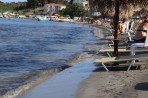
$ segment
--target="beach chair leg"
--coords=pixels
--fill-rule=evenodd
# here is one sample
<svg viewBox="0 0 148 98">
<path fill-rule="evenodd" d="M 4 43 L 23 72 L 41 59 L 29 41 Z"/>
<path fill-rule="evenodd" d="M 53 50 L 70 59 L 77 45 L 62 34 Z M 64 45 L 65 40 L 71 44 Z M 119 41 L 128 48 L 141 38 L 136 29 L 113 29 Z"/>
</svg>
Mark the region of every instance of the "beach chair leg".
<svg viewBox="0 0 148 98">
<path fill-rule="evenodd" d="M 106 71 L 109 71 L 105 65 L 104 63 L 101 63 L 103 67 L 104 67 Z"/>
<path fill-rule="evenodd" d="M 112 45 L 114 45 L 114 42 L 112 40 L 110 44 L 109 42 L 108 45 L 111 49 L 113 49 Z"/>
<path fill-rule="evenodd" d="M 127 70 L 128 71 L 129 71 L 131 67 L 135 62 L 135 60 L 132 60 L 132 61 L 129 66 Z"/>
<path fill-rule="evenodd" d="M 126 65 L 129 65 L 130 63 L 130 61 L 128 61 L 127 60 Z"/>
<path fill-rule="evenodd" d="M 108 44 L 111 49 L 113 49 L 111 44 Z"/>
<path fill-rule="evenodd" d="M 100 52 L 100 50 L 96 52 L 97 56 Z"/>
<path fill-rule="evenodd" d="M 110 58 L 111 56 L 111 55 L 108 51 L 107 54 Z"/>
</svg>

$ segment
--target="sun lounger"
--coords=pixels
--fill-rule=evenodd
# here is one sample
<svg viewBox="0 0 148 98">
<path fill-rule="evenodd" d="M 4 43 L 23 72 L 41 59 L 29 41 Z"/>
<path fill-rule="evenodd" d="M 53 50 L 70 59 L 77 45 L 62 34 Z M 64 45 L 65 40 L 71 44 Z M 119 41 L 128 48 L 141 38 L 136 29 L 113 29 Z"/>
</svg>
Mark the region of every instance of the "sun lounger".
<svg viewBox="0 0 148 98">
<path fill-rule="evenodd" d="M 114 49 L 101 49 L 96 53 L 102 53 L 103 52 L 108 53 L 106 54 L 110 57 L 113 57 L 111 55 L 114 51 Z M 132 54 L 132 51 L 129 49 L 118 49 L 118 52 L 121 53 L 128 53 Z M 148 49 L 142 49 L 144 48 L 140 49 L 134 50 L 134 54 L 136 52 L 140 52 L 140 53 L 144 52 L 148 52 Z"/>
<path fill-rule="evenodd" d="M 108 63 L 120 62 L 127 61 L 131 61 L 131 62 L 128 66 L 127 72 L 128 71 L 129 71 L 132 65 L 133 66 L 135 64 L 135 60 L 148 60 L 148 53 L 144 53 L 146 54 L 132 55 L 128 56 L 114 57 L 108 57 L 97 59 L 93 62 L 96 63 L 94 64 L 99 63 L 104 67 L 106 71 L 109 71 L 105 64 Z"/>
<path fill-rule="evenodd" d="M 120 34 L 119 33 L 118 39 L 114 39 L 114 36 L 107 36 L 103 39 L 110 41 L 108 42 L 112 42 L 108 44 L 110 48 L 114 48 L 112 47 L 114 44 L 114 40 L 117 40 L 124 43 L 127 48 L 127 43 L 128 41 L 132 41 L 132 39 L 134 36 L 135 35 L 131 35 L 130 32 L 126 32 L 128 33 Z"/>
<path fill-rule="evenodd" d="M 129 20 L 127 23 L 126 21 L 126 29 L 124 33 L 118 35 L 118 39 L 114 39 L 114 36 L 113 35 L 109 36 L 107 36 L 103 39 L 108 40 L 112 43 L 110 44 L 108 44 L 111 49 L 113 44 L 114 46 L 114 40 L 118 40 L 123 42 L 127 44 L 127 41 L 132 41 L 132 38 L 135 36 L 130 34 L 134 32 L 132 30 L 134 22 L 131 22 L 131 26 L 129 28 L 129 22 L 130 24 Z"/>
<path fill-rule="evenodd" d="M 139 47 L 143 48 L 148 47 L 148 29 L 147 32 L 146 39 L 144 43 L 133 43 L 131 46 L 131 55 L 135 55 L 135 50 L 138 46 Z"/>
</svg>

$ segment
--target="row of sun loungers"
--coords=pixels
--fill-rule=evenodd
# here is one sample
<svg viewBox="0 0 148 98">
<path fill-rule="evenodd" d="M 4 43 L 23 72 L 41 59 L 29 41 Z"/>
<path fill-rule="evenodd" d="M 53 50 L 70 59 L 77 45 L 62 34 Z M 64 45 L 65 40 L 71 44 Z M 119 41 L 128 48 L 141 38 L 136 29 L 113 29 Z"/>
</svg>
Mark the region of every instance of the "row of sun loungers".
<svg viewBox="0 0 148 98">
<path fill-rule="evenodd" d="M 109 47 L 111 48 L 107 49 L 102 49 L 98 50 L 97 54 L 98 52 L 98 54 L 103 52 L 108 54 L 109 57 L 101 58 L 96 59 L 94 62 L 96 64 L 101 64 L 106 71 L 110 71 L 109 70 L 107 65 L 111 65 L 112 67 L 112 63 L 128 62 L 129 62 L 131 63 L 126 63 L 128 66 L 127 71 L 129 71 L 132 65 L 133 66 L 136 62 L 134 61 L 147 60 L 148 60 L 148 48 L 144 48 L 148 46 L 148 32 L 147 30 L 147 35 L 145 43 L 133 43 L 131 44 L 129 49 L 127 49 L 127 47 L 123 49 L 118 49 L 119 54 L 120 52 L 125 53 L 129 53 L 129 55 L 125 56 L 112 57 L 112 55 L 111 55 L 114 51 L 114 50 L 110 44 Z M 130 39 L 128 40 L 132 40 L 131 37 L 131 35 L 129 34 L 128 33 L 131 33 L 129 31 L 127 34 L 126 36 Z M 106 40 L 111 40 L 113 39 L 108 37 L 106 37 Z M 112 42 L 112 44 L 114 44 L 113 41 Z M 140 47 L 140 49 L 136 49 L 138 48 Z M 128 47 L 130 46 L 128 45 L 127 45 Z M 134 53 L 139 53 L 137 54 Z M 145 53 L 143 54 L 140 53 Z M 121 40 L 120 38 L 119 40 Z"/>
</svg>

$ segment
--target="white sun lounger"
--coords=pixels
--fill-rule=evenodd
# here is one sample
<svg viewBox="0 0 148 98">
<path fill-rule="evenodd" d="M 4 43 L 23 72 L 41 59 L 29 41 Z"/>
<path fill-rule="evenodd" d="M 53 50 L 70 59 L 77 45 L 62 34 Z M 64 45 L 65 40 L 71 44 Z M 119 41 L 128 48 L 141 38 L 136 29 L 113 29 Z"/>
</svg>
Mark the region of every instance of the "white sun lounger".
<svg viewBox="0 0 148 98">
<path fill-rule="evenodd" d="M 130 34 L 133 32 L 132 30 L 134 23 L 135 22 L 131 22 L 131 26 L 129 28 L 129 24 L 130 22 L 129 21 L 125 23 L 126 25 L 126 29 L 124 33 L 123 34 L 119 34 L 118 39 L 114 39 L 114 38 L 113 34 L 112 36 L 109 36 L 105 37 L 105 39 L 110 41 L 112 43 L 108 45 L 110 46 L 108 47 L 112 48 L 112 45 L 114 45 L 114 40 L 125 41 L 123 42 L 132 41 L 133 35 Z"/>
<path fill-rule="evenodd" d="M 138 47 L 143 48 L 148 47 L 148 29 L 147 32 L 146 39 L 144 43 L 135 43 L 131 45 L 131 55 L 135 55 L 135 51 L 137 50 L 134 50 Z"/>
<path fill-rule="evenodd" d="M 129 66 L 127 70 L 128 72 L 130 70 L 131 66 L 133 66 L 135 64 L 135 60 L 148 60 L 148 53 L 144 53 L 146 54 L 132 55 L 128 56 L 114 57 L 108 57 L 97 59 L 93 62 L 96 64 L 98 64 L 98 63 L 102 65 L 104 67 L 106 71 L 109 71 L 105 64 L 108 63 L 120 62 L 127 61 L 131 61 L 131 63 L 127 66 Z"/>
</svg>

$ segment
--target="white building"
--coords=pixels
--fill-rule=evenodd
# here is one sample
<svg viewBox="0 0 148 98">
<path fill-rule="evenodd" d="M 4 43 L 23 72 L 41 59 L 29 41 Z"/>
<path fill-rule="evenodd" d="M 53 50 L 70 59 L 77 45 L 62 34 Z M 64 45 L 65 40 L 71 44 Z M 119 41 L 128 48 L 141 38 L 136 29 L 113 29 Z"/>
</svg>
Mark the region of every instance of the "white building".
<svg viewBox="0 0 148 98">
<path fill-rule="evenodd" d="M 46 4 L 44 7 L 44 13 L 48 13 L 51 14 L 56 13 L 65 8 L 66 8 L 66 6 L 61 4 L 49 3 L 51 4 Z"/>
</svg>

